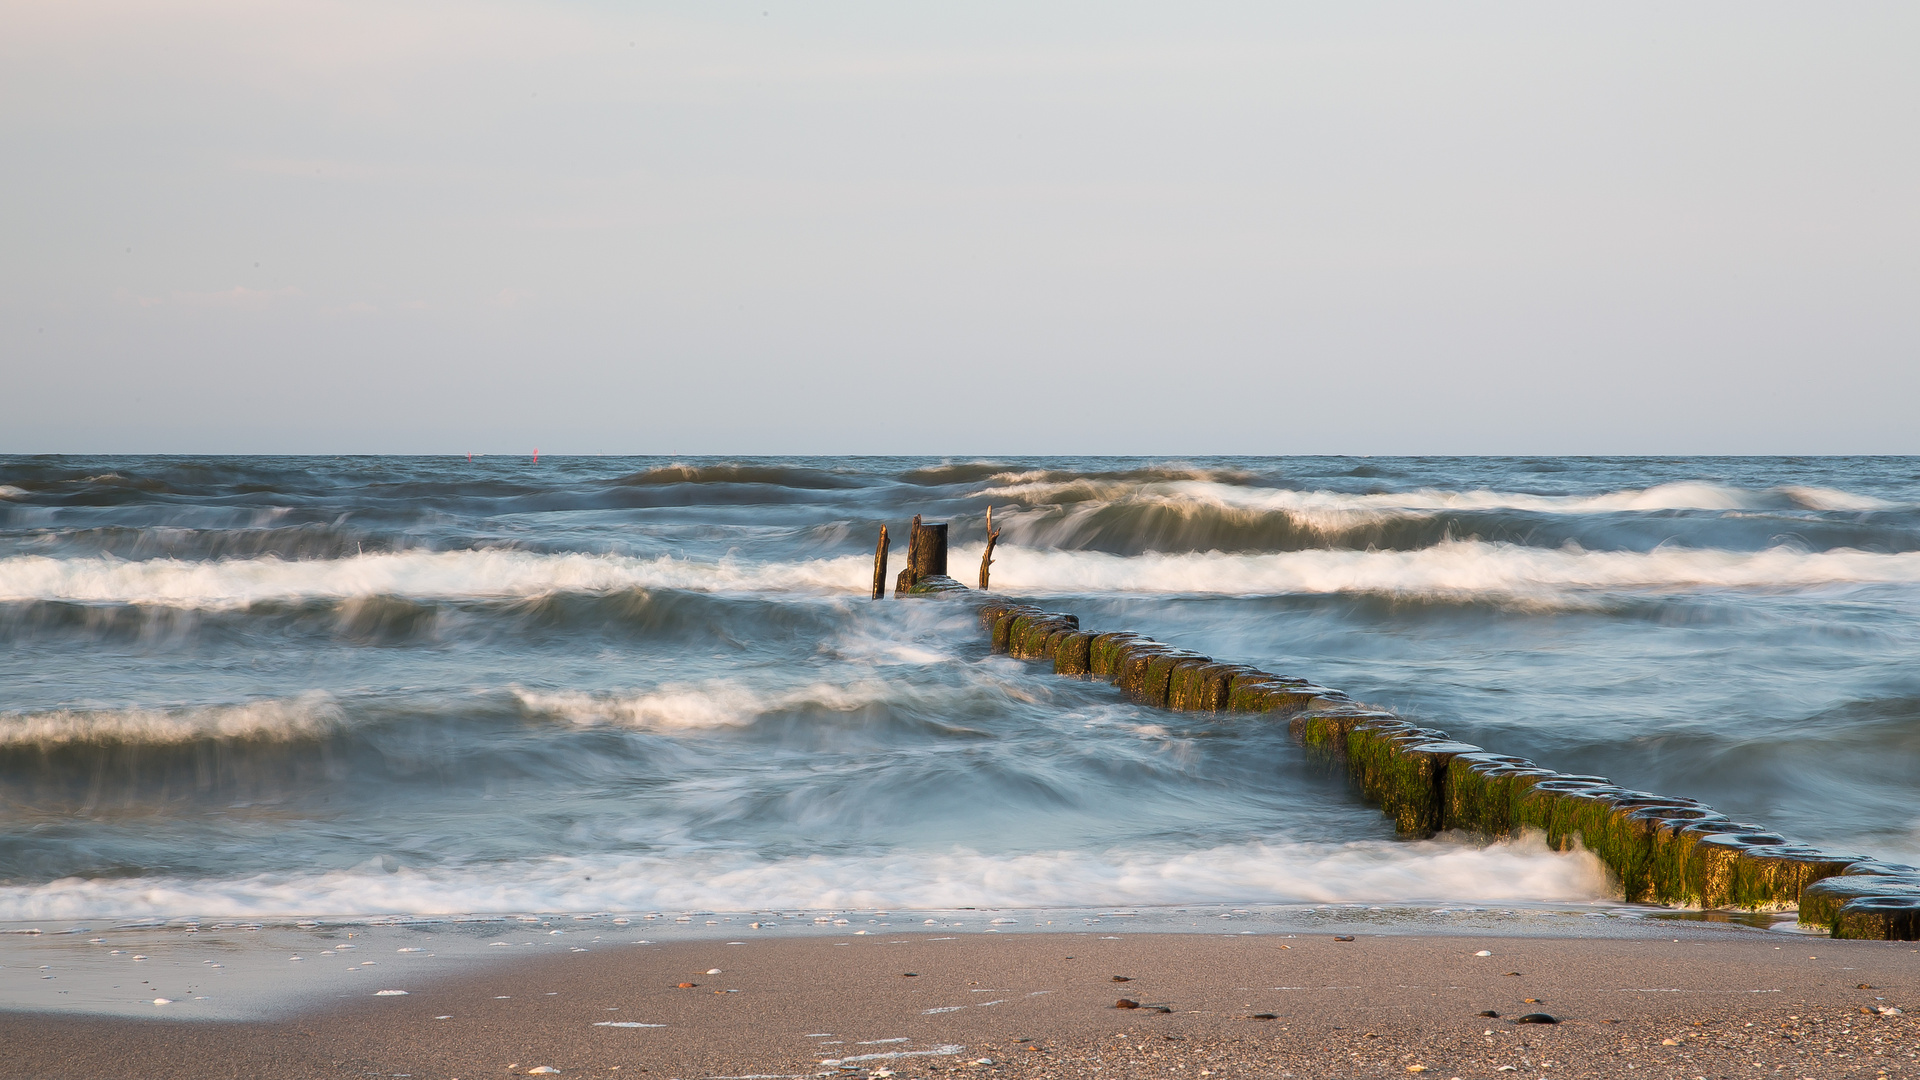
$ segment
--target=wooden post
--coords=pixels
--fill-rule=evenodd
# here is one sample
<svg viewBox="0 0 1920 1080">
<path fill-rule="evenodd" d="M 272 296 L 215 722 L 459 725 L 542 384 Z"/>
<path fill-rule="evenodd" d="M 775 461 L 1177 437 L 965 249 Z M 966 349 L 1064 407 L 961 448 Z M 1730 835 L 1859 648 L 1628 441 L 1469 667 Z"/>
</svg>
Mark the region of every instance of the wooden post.
<svg viewBox="0 0 1920 1080">
<path fill-rule="evenodd" d="M 872 592 L 872 600 L 884 598 L 886 590 L 886 581 L 885 577 L 888 558 L 889 541 L 887 527 L 883 524 L 880 528 L 876 552 Z"/>
<path fill-rule="evenodd" d="M 919 524 L 916 530 L 919 540 L 916 558 L 914 579 L 916 584 L 925 577 L 937 575 L 945 576 L 947 572 L 947 522 Z"/>
<path fill-rule="evenodd" d="M 986 546 L 980 566 L 979 581 L 979 588 L 982 592 L 989 589 L 989 572 L 994 547 L 1000 534 L 992 526 L 992 509 L 989 505 L 986 519 L 987 537 Z"/>
<path fill-rule="evenodd" d="M 896 580 L 895 596 L 914 591 L 926 577 L 946 575 L 947 523 L 922 523 L 921 518 L 916 515 L 910 534 L 906 568 L 901 571 Z"/>
</svg>

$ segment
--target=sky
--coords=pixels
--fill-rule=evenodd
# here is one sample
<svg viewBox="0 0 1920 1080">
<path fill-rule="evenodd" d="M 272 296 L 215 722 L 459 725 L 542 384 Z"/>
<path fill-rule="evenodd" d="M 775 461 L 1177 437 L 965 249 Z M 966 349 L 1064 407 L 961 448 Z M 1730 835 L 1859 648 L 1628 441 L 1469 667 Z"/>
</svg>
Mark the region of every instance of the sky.
<svg viewBox="0 0 1920 1080">
<path fill-rule="evenodd" d="M 1078 454 L 1920 453 L 1920 6 L 1907 2 L 1311 3 L 732 3 L 3 0 L 0 42 L 0 453 Z"/>
</svg>

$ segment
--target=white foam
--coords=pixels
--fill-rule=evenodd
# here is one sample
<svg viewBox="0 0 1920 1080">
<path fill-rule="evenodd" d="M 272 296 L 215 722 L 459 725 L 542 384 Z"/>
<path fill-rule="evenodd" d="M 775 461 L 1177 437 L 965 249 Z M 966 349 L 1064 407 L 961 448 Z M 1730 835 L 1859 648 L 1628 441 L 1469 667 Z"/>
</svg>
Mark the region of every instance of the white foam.
<svg viewBox="0 0 1920 1080">
<path fill-rule="evenodd" d="M 1482 489 L 1459 491 L 1428 489 L 1383 493 L 1347 493 L 1324 490 L 1305 491 L 1226 484 L 1200 479 L 1144 483 L 1094 479 L 1057 480 L 1008 476 L 1002 485 L 973 492 L 973 497 L 1015 500 L 1029 505 L 1066 504 L 1072 507 L 1065 519 L 1031 527 L 1037 539 L 1070 534 L 1080 520 L 1115 504 L 1167 507 L 1179 511 L 1215 510 L 1247 515 L 1283 514 L 1302 528 L 1332 533 L 1406 517 L 1430 517 L 1440 513 L 1509 510 L 1549 514 L 1582 515 L 1694 510 L 1703 511 L 1765 510 L 1791 507 L 1827 511 L 1861 511 L 1893 508 L 1896 504 L 1869 496 L 1818 487 L 1786 487 L 1761 492 L 1698 480 L 1587 495 L 1547 495 Z M 1007 518 L 1019 532 L 1020 515 L 1016 512 Z"/>
<path fill-rule="evenodd" d="M 1252 843 L 1185 851 L 1163 849 L 995 854 L 961 851 L 769 858 L 741 852 L 547 859 L 469 868 L 401 869 L 391 874 L 370 868 L 298 874 L 260 874 L 226 879 L 146 878 L 66 878 L 43 884 L 0 886 L 0 921 L 16 922 L 135 917 L 290 917 L 596 910 L 920 909 L 1143 906 L 1212 903 L 1588 901 L 1610 896 L 1606 871 L 1590 853 L 1551 853 L 1537 839 L 1479 847 L 1446 842 L 1367 841 L 1344 844 Z"/>
<path fill-rule="evenodd" d="M 173 744 L 208 738 L 285 740 L 320 736 L 343 727 L 347 717 L 329 694 L 312 691 L 291 699 L 265 700 L 237 704 L 169 709 L 145 708 L 87 710 L 67 709 L 39 712 L 0 714 L 0 745 L 55 745 L 88 742 L 132 742 L 148 744 Z"/>
<path fill-rule="evenodd" d="M 1409 596 L 1489 596 L 1547 600 L 1567 594 L 1611 590 L 1735 589 L 1747 590 L 1799 590 L 1839 586 L 1920 583 L 1920 552 L 1878 553 L 1847 549 L 1813 552 L 1782 546 L 1753 552 L 1663 547 L 1650 552 L 1590 551 L 1459 540 L 1408 551 L 1313 550 L 1257 554 L 1183 553 L 1122 557 L 1104 553 L 999 547 L 995 558 L 994 586 L 1006 590 L 1044 590 L 1056 593 L 1184 593 L 1250 595 L 1368 593 Z M 949 558 L 976 561 L 981 547 L 962 545 Z"/>
<path fill-rule="evenodd" d="M 650 730 L 688 730 L 748 725 L 767 713 L 796 708 L 854 711 L 900 696 L 880 681 L 842 686 L 820 683 L 778 692 L 750 690 L 728 680 L 712 680 L 702 684 L 676 683 L 633 695 L 592 694 L 577 692 L 539 692 L 515 686 L 511 690 L 524 709 L 582 726 L 615 725 Z"/>
<path fill-rule="evenodd" d="M 541 554 L 507 551 L 369 553 L 340 559 L 286 560 L 275 557 L 197 561 L 169 559 L 130 561 L 106 557 L 59 559 L 42 556 L 0 558 L 0 602 L 34 600 L 162 605 L 198 609 L 237 609 L 261 602 L 394 596 L 419 599 L 512 598 L 562 593 L 609 593 L 638 588 L 669 588 L 699 591 L 811 592 L 837 594 L 862 591 L 871 577 L 871 558 L 858 556 L 780 563 L 700 562 L 664 556 L 650 559 L 594 554 Z"/>
<path fill-rule="evenodd" d="M 24 496 L 28 494 L 26 490 L 10 485 L 0 484 L 0 499 L 16 499 Z"/>
</svg>

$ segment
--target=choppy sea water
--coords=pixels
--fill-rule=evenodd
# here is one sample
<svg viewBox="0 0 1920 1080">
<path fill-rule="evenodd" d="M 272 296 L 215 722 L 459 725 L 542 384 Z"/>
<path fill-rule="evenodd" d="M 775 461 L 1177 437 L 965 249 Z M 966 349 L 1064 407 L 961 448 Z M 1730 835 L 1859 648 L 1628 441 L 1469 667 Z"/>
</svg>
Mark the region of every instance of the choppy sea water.
<svg viewBox="0 0 1920 1080">
<path fill-rule="evenodd" d="M 1113 689 L 991 654 L 962 604 L 867 599 L 875 534 L 918 513 L 951 523 L 955 576 L 972 581 L 989 504 L 1000 527 L 994 589 L 1217 656 L 1310 677 L 1501 752 L 1682 796 L 1828 847 L 1912 861 L 1920 851 L 1920 459 L 921 459 L 85 458 L 0 459 L 0 919 L 282 918 L 435 913 L 1349 903 L 1533 903 L 1605 899 L 1608 885 L 1594 862 L 1522 844 L 1398 841 L 1386 819 L 1304 761 L 1282 726 L 1253 718 L 1176 715 L 1127 704 Z"/>
</svg>

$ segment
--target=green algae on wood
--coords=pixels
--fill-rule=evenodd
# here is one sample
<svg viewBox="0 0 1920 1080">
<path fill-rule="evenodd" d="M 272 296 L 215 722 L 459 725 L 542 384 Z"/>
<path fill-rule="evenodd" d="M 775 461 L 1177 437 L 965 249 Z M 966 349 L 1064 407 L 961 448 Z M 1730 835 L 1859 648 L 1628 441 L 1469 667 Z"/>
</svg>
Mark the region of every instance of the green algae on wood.
<svg viewBox="0 0 1920 1080">
<path fill-rule="evenodd" d="M 1888 895 L 1853 899 L 1841 907 L 1832 926 L 1832 936 L 1838 938 L 1911 941 L 1920 940 L 1920 895 Z"/>
<path fill-rule="evenodd" d="M 1093 635 L 1077 630 L 1066 630 L 1057 636 L 1052 646 L 1055 673 L 1063 675 L 1086 675 L 1090 673 L 1089 653 Z"/>
<path fill-rule="evenodd" d="M 1920 896 L 1920 874 L 1874 875 L 1839 874 L 1809 883 L 1801 892 L 1799 899 L 1798 921 L 1803 925 L 1814 926 L 1833 931 L 1841 908 L 1850 901 L 1867 897 L 1907 895 Z"/>
</svg>

